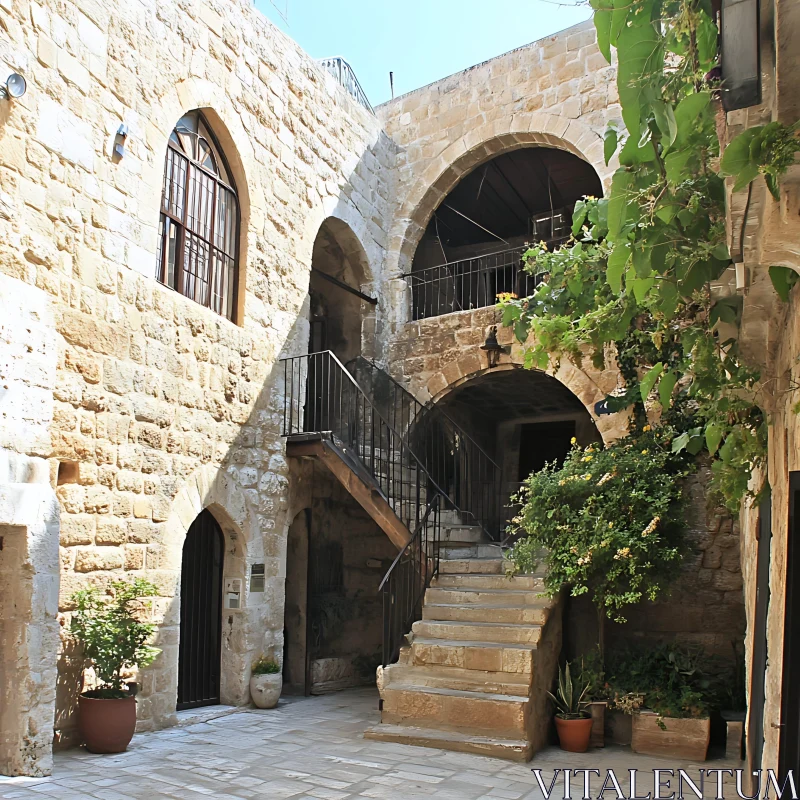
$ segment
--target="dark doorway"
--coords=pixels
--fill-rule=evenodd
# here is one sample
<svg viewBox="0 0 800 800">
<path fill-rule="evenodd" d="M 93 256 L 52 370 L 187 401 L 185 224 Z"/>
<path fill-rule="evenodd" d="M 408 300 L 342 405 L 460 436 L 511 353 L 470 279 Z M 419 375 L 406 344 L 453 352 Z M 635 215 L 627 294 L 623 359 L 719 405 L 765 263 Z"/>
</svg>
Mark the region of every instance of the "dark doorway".
<svg viewBox="0 0 800 800">
<path fill-rule="evenodd" d="M 574 420 L 535 423 L 522 425 L 520 440 L 519 475 L 517 480 L 524 481 L 531 473 L 541 470 L 546 463 L 557 462 L 560 466 L 569 451 L 571 439 L 575 436 L 576 424 Z"/>
<path fill-rule="evenodd" d="M 217 522 L 208 510 L 204 510 L 190 526 L 184 545 L 182 560 L 178 692 L 177 710 L 216 704 L 220 703 L 221 621 L 222 582 L 224 538 Z"/>
<path fill-rule="evenodd" d="M 766 496 L 761 504 L 759 511 L 755 610 L 753 626 L 753 648 L 751 677 L 749 727 L 747 733 L 747 758 L 749 767 L 748 775 L 761 767 L 764 739 L 765 674 L 767 663 L 767 621 L 770 591 L 769 586 L 771 547 L 771 495 L 768 490 Z"/>
<path fill-rule="evenodd" d="M 800 667 L 800 539 L 800 472 L 791 472 L 790 477 L 790 503 L 786 558 L 786 579 L 783 659 L 782 672 L 780 738 L 779 751 L 779 773 L 782 779 L 790 769 L 796 776 L 800 771 L 800 706 L 800 682 L 797 678 L 797 672 Z"/>
</svg>

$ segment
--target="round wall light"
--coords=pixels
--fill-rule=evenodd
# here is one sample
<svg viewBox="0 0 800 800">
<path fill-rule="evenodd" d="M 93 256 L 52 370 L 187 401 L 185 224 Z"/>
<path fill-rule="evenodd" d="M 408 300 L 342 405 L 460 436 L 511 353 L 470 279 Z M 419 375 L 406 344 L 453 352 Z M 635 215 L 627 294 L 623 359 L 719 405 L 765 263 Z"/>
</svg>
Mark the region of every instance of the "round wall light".
<svg viewBox="0 0 800 800">
<path fill-rule="evenodd" d="M 5 86 L 0 86 L 0 97 L 7 99 L 16 99 L 21 97 L 25 94 L 27 87 L 26 81 L 24 77 L 17 73 L 12 73 L 5 82 Z"/>
</svg>

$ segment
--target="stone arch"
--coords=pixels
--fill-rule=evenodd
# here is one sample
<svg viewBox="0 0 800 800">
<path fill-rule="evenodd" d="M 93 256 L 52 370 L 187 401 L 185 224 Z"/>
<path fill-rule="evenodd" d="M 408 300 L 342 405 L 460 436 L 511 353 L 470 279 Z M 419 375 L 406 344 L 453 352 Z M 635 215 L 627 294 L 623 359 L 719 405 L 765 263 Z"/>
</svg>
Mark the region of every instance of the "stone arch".
<svg viewBox="0 0 800 800">
<path fill-rule="evenodd" d="M 158 646 L 162 648 L 161 656 L 145 671 L 155 673 L 152 680 L 143 680 L 142 702 L 151 704 L 153 724 L 158 728 L 176 722 L 178 650 L 180 631 L 180 583 L 183 546 L 190 526 L 203 510 L 209 510 L 219 525 L 224 537 L 224 578 L 240 579 L 242 583 L 242 608 L 237 611 L 223 611 L 222 631 L 221 697 L 224 704 L 243 705 L 249 701 L 248 684 L 251 654 L 247 605 L 247 550 L 256 525 L 241 488 L 232 476 L 216 465 L 206 464 L 190 475 L 175 496 L 162 532 L 159 571 L 152 576 L 160 589 Z"/>
<path fill-rule="evenodd" d="M 434 210 L 465 174 L 497 155 L 511 150 L 537 146 L 556 148 L 570 152 L 593 166 L 604 185 L 608 184 L 616 166 L 615 160 L 607 167 L 603 158 L 603 139 L 600 131 L 580 121 L 540 112 L 518 114 L 476 127 L 449 145 L 433 158 L 413 184 L 400 205 L 389 239 L 398 245 L 392 248 L 387 260 L 387 275 L 396 278 L 409 271 L 416 247 Z"/>
<path fill-rule="evenodd" d="M 235 182 L 240 213 L 238 267 L 239 272 L 238 291 L 235 303 L 237 325 L 243 320 L 249 255 L 253 243 L 264 227 L 266 187 L 262 184 L 250 136 L 245 129 L 240 117 L 223 88 L 209 81 L 198 78 L 189 78 L 177 84 L 165 97 L 157 115 L 148 122 L 154 132 L 147 132 L 153 155 L 143 168 L 143 181 L 144 185 L 142 221 L 151 232 L 147 239 L 152 242 L 153 269 L 149 271 L 142 269 L 148 278 L 154 275 L 155 253 L 158 236 L 164 166 L 168 140 L 177 121 L 188 112 L 198 110 L 205 116 L 224 153 Z"/>
<path fill-rule="evenodd" d="M 312 250 L 312 261 L 309 273 L 309 295 L 323 301 L 327 310 L 319 319 L 331 317 L 325 327 L 337 333 L 324 348 L 333 350 L 337 356 L 346 360 L 355 355 L 374 355 L 377 306 L 360 299 L 352 294 L 346 294 L 343 289 L 334 287 L 319 276 L 317 272 L 325 272 L 370 296 L 375 294 L 376 277 L 369 257 L 360 237 L 349 223 L 338 216 L 332 215 L 323 219 L 315 234 Z M 312 302 L 310 320 L 317 312 L 316 305 Z M 344 349 L 340 352 L 334 342 L 337 338 Z"/>
<path fill-rule="evenodd" d="M 604 442 L 608 444 L 626 434 L 629 414 L 625 411 L 599 416 L 595 411 L 595 404 L 606 397 L 616 386 L 616 370 L 585 370 L 565 359 L 557 366 L 552 364 L 543 372 L 563 384 L 586 408 Z M 413 391 L 419 401 L 434 406 L 454 390 L 466 383 L 491 372 L 509 371 L 524 368 L 524 348 L 515 343 L 511 349 L 511 354 L 503 356 L 500 364 L 490 369 L 483 354 L 479 356 L 476 352 L 469 352 L 432 375 L 424 386 L 414 387 Z M 497 335 L 502 338 L 502 333 L 511 334 L 509 329 L 501 329 Z"/>
</svg>

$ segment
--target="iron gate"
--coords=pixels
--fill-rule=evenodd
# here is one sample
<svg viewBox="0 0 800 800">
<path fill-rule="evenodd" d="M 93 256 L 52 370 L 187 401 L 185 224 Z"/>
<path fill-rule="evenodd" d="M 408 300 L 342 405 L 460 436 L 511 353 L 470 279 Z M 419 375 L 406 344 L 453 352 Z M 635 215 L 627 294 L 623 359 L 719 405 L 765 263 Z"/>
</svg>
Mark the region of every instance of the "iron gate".
<svg viewBox="0 0 800 800">
<path fill-rule="evenodd" d="M 180 637 L 179 647 L 178 710 L 216 704 L 220 703 L 221 617 L 223 552 L 224 538 L 217 522 L 208 510 L 204 510 L 195 520 L 189 529 L 183 549 L 181 578 Z"/>
</svg>

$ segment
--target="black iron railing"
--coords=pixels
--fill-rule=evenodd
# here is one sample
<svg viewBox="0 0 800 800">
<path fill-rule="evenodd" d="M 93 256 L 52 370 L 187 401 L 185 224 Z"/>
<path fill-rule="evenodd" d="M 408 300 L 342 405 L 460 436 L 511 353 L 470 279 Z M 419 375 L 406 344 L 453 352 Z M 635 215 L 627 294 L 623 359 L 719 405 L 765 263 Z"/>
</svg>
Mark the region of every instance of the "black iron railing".
<svg viewBox="0 0 800 800">
<path fill-rule="evenodd" d="M 319 61 L 320 65 L 334 76 L 340 85 L 361 105 L 370 112 L 374 114 L 374 110 L 367 97 L 356 76 L 354 71 L 347 61 L 341 57 L 336 57 L 326 58 Z"/>
<path fill-rule="evenodd" d="M 326 435 L 360 472 L 365 473 L 411 534 L 410 540 L 398 555 L 381 584 L 384 607 L 384 664 L 396 659 L 402 637 L 421 613 L 421 598 L 437 571 L 440 530 L 440 514 L 443 508 L 458 511 L 395 427 L 383 416 L 351 374 L 330 351 L 283 359 L 284 381 L 283 435 L 289 437 L 314 433 Z"/>
<path fill-rule="evenodd" d="M 506 509 L 502 499 L 501 468 L 475 439 L 460 427 L 446 412 L 435 406 L 425 406 L 376 364 L 361 356 L 348 362 L 347 367 L 382 415 L 403 437 L 452 506 L 459 511 L 465 523 L 480 525 L 492 540 L 498 541 L 502 538 L 506 523 Z"/>
<path fill-rule="evenodd" d="M 547 273 L 529 274 L 523 267 L 522 255 L 531 247 L 526 245 L 413 271 L 403 276 L 410 282 L 412 301 L 412 318 L 416 320 L 439 316 L 455 312 L 496 305 L 498 294 L 510 293 L 519 297 L 529 296 L 544 279 Z M 549 248 L 565 242 L 566 236 L 546 241 Z"/>
<path fill-rule="evenodd" d="M 441 540 L 441 504 L 446 500 L 436 492 L 409 542 L 398 555 L 383 579 L 379 589 L 382 598 L 383 612 L 383 627 L 382 658 L 384 666 L 394 662 L 397 658 L 405 636 L 410 630 L 413 623 L 422 617 L 422 605 L 425 592 L 438 571 Z"/>
</svg>

